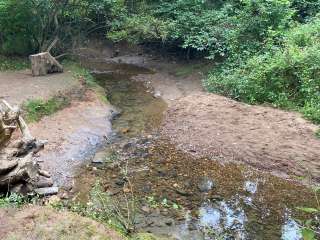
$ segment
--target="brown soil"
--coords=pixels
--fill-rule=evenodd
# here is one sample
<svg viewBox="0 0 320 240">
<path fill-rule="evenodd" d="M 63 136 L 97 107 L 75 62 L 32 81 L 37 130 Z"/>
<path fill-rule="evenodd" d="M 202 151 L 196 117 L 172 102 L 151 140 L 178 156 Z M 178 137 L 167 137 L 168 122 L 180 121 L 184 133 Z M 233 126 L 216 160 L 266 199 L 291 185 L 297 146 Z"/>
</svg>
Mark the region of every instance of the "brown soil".
<svg viewBox="0 0 320 240">
<path fill-rule="evenodd" d="M 225 161 L 233 161 L 246 163 L 259 169 L 271 171 L 278 174 L 283 173 L 290 175 L 307 176 L 309 171 L 315 181 L 320 182 L 320 164 L 319 160 L 320 152 L 320 140 L 315 137 L 316 126 L 301 118 L 299 114 L 261 106 L 252 106 L 234 101 L 224 97 L 206 93 L 197 93 L 185 97 L 174 103 L 168 111 L 162 132 L 166 135 L 180 148 L 197 156 L 208 156 Z"/>
<path fill-rule="evenodd" d="M 163 133 L 182 149 L 197 156 L 209 156 L 223 162 L 230 161 L 244 163 L 262 170 L 270 171 L 280 176 L 285 177 L 292 175 L 306 177 L 310 173 L 314 181 L 320 182 L 320 140 L 314 135 L 318 127 L 303 119 L 300 114 L 262 106 L 252 106 L 234 101 L 224 97 L 204 92 L 201 83 L 202 74 L 194 66 L 200 63 L 188 63 L 165 59 L 148 55 L 139 56 L 126 53 L 124 55 L 114 58 L 107 58 L 107 61 L 111 61 L 132 64 L 152 69 L 155 74 L 142 74 L 134 77 L 134 80 L 142 81 L 154 88 L 154 92 L 159 95 L 167 102 L 169 107 L 166 120 L 163 126 Z M 186 72 L 181 76 L 177 76 L 179 72 Z"/>
<path fill-rule="evenodd" d="M 0 209 L 0 239 L 5 240 L 76 240 L 80 239 L 87 240 L 119 240 L 124 239 L 117 233 L 94 221 L 69 212 L 58 212 L 49 207 L 36 207 L 28 207 L 22 210 L 13 208 L 7 209 Z"/>
</svg>

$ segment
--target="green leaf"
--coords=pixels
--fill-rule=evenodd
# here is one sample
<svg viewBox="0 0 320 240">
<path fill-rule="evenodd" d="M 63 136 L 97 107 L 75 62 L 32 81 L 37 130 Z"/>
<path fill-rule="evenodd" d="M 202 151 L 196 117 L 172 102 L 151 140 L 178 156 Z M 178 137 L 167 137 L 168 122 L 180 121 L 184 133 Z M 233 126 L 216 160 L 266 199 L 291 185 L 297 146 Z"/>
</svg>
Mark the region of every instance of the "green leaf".
<svg viewBox="0 0 320 240">
<path fill-rule="evenodd" d="M 315 208 L 303 207 L 297 207 L 298 210 L 308 213 L 318 213 L 319 211 L 319 210 Z"/>
<path fill-rule="evenodd" d="M 179 205 L 175 203 L 174 202 L 172 206 L 174 210 L 175 208 L 176 210 L 179 209 Z"/>
<path fill-rule="evenodd" d="M 310 230 L 312 229 L 304 228 L 301 232 L 304 240 L 316 240 L 314 231 Z"/>
</svg>

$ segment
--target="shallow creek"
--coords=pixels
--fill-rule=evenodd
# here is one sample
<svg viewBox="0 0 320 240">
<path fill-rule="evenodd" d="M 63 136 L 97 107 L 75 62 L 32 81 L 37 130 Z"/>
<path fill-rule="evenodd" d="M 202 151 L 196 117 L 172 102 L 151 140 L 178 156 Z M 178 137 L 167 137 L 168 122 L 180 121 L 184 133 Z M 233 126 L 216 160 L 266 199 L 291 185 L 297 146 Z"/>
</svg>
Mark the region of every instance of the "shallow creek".
<svg viewBox="0 0 320 240">
<path fill-rule="evenodd" d="M 250 169 L 244 166 L 232 164 L 222 165 L 215 161 L 206 158 L 196 159 L 178 149 L 158 133 L 158 129 L 161 124 L 167 106 L 162 100 L 153 96 L 152 91 L 142 83 L 131 81 L 130 77 L 137 74 L 153 74 L 148 70 L 128 65 L 121 64 L 112 66 L 100 63 L 89 65 L 96 71 L 96 79 L 106 90 L 107 96 L 111 103 L 121 111 L 121 115 L 113 121 L 114 133 L 105 147 L 99 153 L 102 157 L 104 163 L 99 163 L 84 167 L 77 178 L 75 191 L 78 191 L 78 199 L 86 202 L 88 192 L 97 180 L 101 182 L 105 190 L 114 198 L 128 191 L 128 178 L 137 203 L 137 210 L 135 220 L 135 226 L 138 232 L 150 232 L 165 239 L 280 239 L 297 240 L 302 238 L 299 229 L 299 225 L 295 219 L 304 219 L 308 217 L 296 210 L 296 206 L 315 206 L 315 200 L 312 192 L 301 185 Z"/>
</svg>

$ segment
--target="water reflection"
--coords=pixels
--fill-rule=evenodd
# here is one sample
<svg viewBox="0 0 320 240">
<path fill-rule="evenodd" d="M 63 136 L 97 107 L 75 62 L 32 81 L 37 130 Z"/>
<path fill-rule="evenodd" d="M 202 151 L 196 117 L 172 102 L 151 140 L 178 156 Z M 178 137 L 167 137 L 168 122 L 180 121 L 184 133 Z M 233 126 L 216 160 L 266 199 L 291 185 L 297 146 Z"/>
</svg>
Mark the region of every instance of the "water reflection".
<svg viewBox="0 0 320 240">
<path fill-rule="evenodd" d="M 228 232 L 232 233 L 231 235 L 237 239 L 247 239 L 245 231 L 245 224 L 247 220 L 247 217 L 244 211 L 240 206 L 238 201 L 232 202 L 228 202 L 223 201 L 214 204 L 210 203 L 206 203 L 200 208 L 199 215 L 199 225 L 203 230 L 210 229 L 216 234 L 223 235 Z"/>
<path fill-rule="evenodd" d="M 150 208 L 148 213 L 142 213 L 143 220 L 137 229 L 143 232 L 151 232 L 160 237 L 171 238 L 180 240 L 223 239 L 286 239 L 290 240 L 301 239 L 298 224 L 288 215 L 284 215 L 286 206 L 292 209 L 296 206 L 313 204 L 309 197 L 301 198 L 296 194 L 310 196 L 309 190 L 302 187 L 274 177 L 249 170 L 240 166 L 231 164 L 223 166 L 216 162 L 206 158 L 196 159 L 176 149 L 172 144 L 158 140 L 152 141 L 148 136 L 150 131 L 159 125 L 162 119 L 162 111 L 166 108 L 165 104 L 156 99 L 146 90 L 142 84 L 128 81 L 127 77 L 120 74 L 103 74 L 97 77 L 106 89 L 110 101 L 122 111 L 122 115 L 113 122 L 113 127 L 119 134 L 119 144 L 113 143 L 112 149 L 125 159 L 130 159 L 129 173 L 134 183 L 134 189 L 138 199 L 148 206 L 149 202 L 145 202 L 146 196 L 154 196 L 158 200 L 156 209 Z M 108 168 L 101 174 L 106 186 L 115 192 L 121 190 L 117 184 L 109 184 L 118 180 L 121 175 L 121 168 Z M 165 198 L 172 201 L 183 208 L 177 211 L 171 208 L 163 209 L 160 201 Z M 209 176 L 203 179 L 199 176 Z M 147 137 L 148 144 L 144 143 Z M 175 186 L 179 186 L 178 192 Z"/>
<path fill-rule="evenodd" d="M 291 218 L 289 214 L 286 214 L 286 217 L 285 222 L 282 227 L 282 235 L 281 239 L 284 240 L 299 240 L 303 239 L 302 237 L 301 230 L 297 222 Z"/>
</svg>

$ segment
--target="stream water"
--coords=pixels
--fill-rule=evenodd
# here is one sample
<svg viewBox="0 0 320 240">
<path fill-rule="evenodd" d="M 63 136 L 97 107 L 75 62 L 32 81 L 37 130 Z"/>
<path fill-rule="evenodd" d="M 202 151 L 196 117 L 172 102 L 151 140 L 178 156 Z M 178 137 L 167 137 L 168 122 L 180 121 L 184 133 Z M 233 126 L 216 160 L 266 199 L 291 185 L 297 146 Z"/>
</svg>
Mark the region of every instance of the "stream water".
<svg viewBox="0 0 320 240">
<path fill-rule="evenodd" d="M 88 192 L 96 180 L 100 181 L 104 188 L 112 197 L 117 198 L 128 191 L 129 185 L 137 202 L 134 222 L 137 232 L 150 232 L 159 237 L 166 239 L 196 240 L 201 239 L 274 239 L 297 240 L 302 239 L 299 225 L 296 219 L 306 219 L 308 216 L 296 210 L 296 206 L 315 206 L 314 194 L 307 188 L 293 182 L 287 181 L 271 175 L 262 173 L 243 166 L 234 164 L 222 165 L 215 161 L 207 158 L 197 159 L 179 150 L 166 139 L 159 134 L 158 130 L 167 106 L 162 100 L 153 96 L 152 90 L 145 87 L 143 83 L 131 81 L 130 77 L 136 74 L 153 74 L 147 70 L 128 65 L 116 65 L 110 66 L 99 63 L 89 65 L 96 71 L 96 78 L 100 85 L 104 87 L 109 101 L 121 111 L 121 115 L 113 121 L 114 134 L 107 145 L 100 152 L 104 163 L 95 165 L 94 169 L 86 167 L 82 170 L 77 182 L 78 199 L 86 201 Z"/>
</svg>

